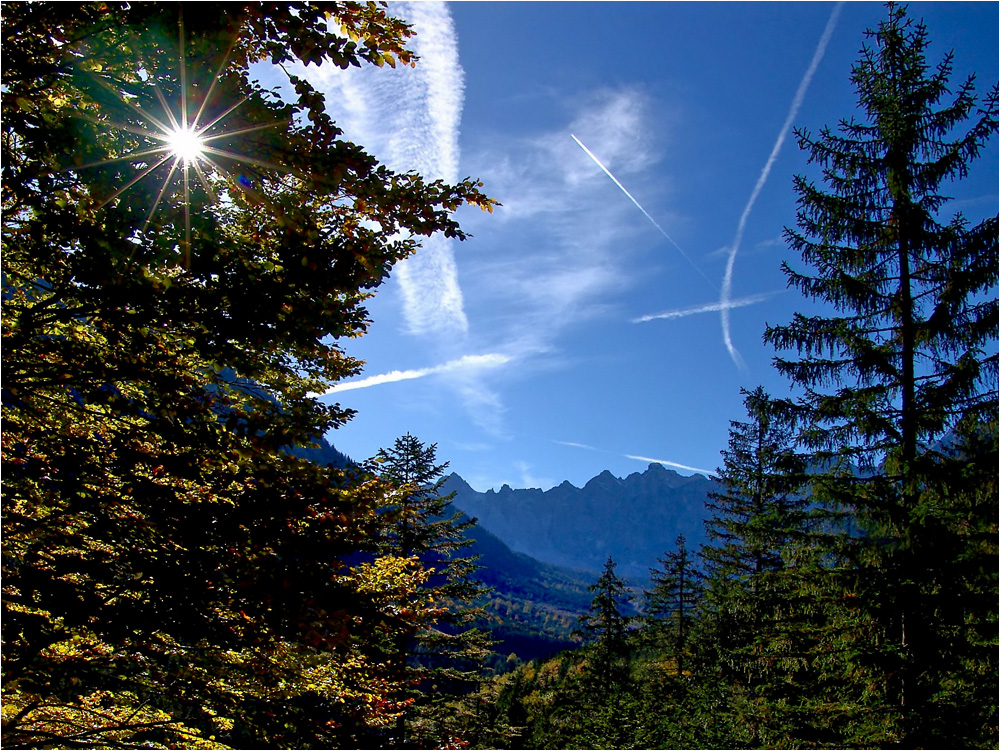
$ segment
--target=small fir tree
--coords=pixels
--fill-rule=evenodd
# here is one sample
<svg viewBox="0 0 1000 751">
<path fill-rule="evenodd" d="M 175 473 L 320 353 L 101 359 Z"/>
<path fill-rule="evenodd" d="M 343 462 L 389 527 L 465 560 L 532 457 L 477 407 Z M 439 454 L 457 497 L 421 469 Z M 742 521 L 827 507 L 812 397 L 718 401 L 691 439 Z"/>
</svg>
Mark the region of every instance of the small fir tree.
<svg viewBox="0 0 1000 751">
<path fill-rule="evenodd" d="M 445 706 L 451 697 L 468 692 L 479 680 L 482 664 L 490 652 L 488 636 L 470 625 L 480 611 L 472 604 L 487 594 L 487 588 L 474 578 L 477 556 L 460 556 L 461 551 L 473 543 L 466 535 L 476 522 L 450 507 L 454 494 L 441 494 L 447 463 L 437 464 L 435 444 L 427 446 L 410 434 L 397 439 L 391 448 L 379 450 L 372 469 L 395 488 L 388 506 L 383 510 L 385 527 L 379 552 L 402 559 L 418 559 L 432 574 L 419 588 L 407 594 L 428 609 L 422 625 L 412 636 L 400 635 L 395 646 L 409 676 L 414 704 L 398 721 L 394 745 L 428 746 L 447 736 L 451 711 Z"/>
<path fill-rule="evenodd" d="M 588 589 L 595 594 L 588 611 L 580 617 L 577 633 L 591 644 L 590 675 L 594 685 L 603 691 L 623 683 L 628 676 L 628 660 L 630 649 L 628 639 L 631 618 L 623 613 L 631 599 L 627 583 L 615 573 L 616 564 L 610 555 L 601 575 Z"/>
<path fill-rule="evenodd" d="M 668 552 L 659 562 L 663 568 L 650 570 L 652 588 L 645 593 L 646 605 L 644 620 L 645 627 L 652 637 L 655 647 L 666 648 L 666 653 L 674 660 L 676 676 L 683 675 L 691 636 L 702 594 L 702 575 L 686 545 L 685 537 L 679 534 L 675 543 L 675 550 Z"/>
</svg>

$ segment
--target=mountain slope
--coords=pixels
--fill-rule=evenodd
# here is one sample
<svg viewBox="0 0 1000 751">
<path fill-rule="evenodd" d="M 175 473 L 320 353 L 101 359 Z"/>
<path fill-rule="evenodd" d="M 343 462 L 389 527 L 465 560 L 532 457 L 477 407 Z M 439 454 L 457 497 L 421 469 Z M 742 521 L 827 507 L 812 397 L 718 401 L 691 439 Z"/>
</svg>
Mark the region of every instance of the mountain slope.
<svg viewBox="0 0 1000 751">
<path fill-rule="evenodd" d="M 707 516 L 705 502 L 714 482 L 701 475 L 683 476 L 658 464 L 650 464 L 646 471 L 619 479 L 606 470 L 580 489 L 567 482 L 547 491 L 536 489 L 515 490 L 504 484 L 500 491 L 477 492 L 455 473 L 447 478 L 443 491 L 456 493 L 453 504 L 478 520 L 481 526 L 505 542 L 513 550 L 552 564 L 593 572 L 599 571 L 610 554 L 618 564 L 618 572 L 638 585 L 646 581 L 650 569 L 664 552 L 671 549 L 678 534 L 684 534 L 691 549 L 705 541 L 704 520 Z"/>
<path fill-rule="evenodd" d="M 473 544 L 460 552 L 462 556 L 479 556 L 477 577 L 493 590 L 480 604 L 484 612 L 477 625 L 490 633 L 495 642 L 496 654 L 489 665 L 501 672 L 509 668 L 507 656 L 513 654 L 523 661 L 547 657 L 578 645 L 571 635 L 579 616 L 588 610 L 592 595 L 587 589 L 595 577 L 590 573 L 561 568 L 513 551 L 497 537 L 477 524 L 464 533 Z M 318 463 L 347 468 L 354 463 L 325 439 L 320 439 L 317 448 L 307 449 L 298 447 L 290 449 L 291 453 Z M 455 504 L 446 511 L 447 517 L 454 513 Z"/>
<path fill-rule="evenodd" d="M 513 653 L 522 661 L 547 657 L 578 645 L 570 633 L 578 624 L 578 619 L 589 607 L 592 597 L 587 588 L 595 578 L 588 572 L 577 571 L 541 562 L 521 553 L 514 552 L 498 538 L 477 524 L 468 530 L 466 537 L 475 541 L 461 555 L 479 555 L 477 578 L 493 589 L 482 604 L 484 612 L 479 624 L 497 641 L 494 647 L 499 659 L 491 666 L 502 671 L 507 668 L 504 658 Z"/>
</svg>

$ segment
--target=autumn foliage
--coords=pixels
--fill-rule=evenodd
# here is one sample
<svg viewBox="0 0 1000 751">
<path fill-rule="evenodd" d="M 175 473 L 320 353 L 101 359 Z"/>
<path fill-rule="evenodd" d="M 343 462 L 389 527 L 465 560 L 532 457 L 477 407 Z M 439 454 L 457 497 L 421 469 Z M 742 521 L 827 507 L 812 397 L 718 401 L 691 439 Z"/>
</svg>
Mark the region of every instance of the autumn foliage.
<svg viewBox="0 0 1000 751">
<path fill-rule="evenodd" d="M 249 70 L 254 63 L 411 64 L 407 27 L 373 4 L 67 5 L 24 3 L 3 8 L 3 743 L 5 747 L 219 747 L 356 745 L 398 716 L 401 669 L 385 653 L 425 620 L 420 599 L 410 611 L 394 607 L 429 576 L 418 558 L 379 555 L 391 485 L 366 472 L 321 466 L 289 454 L 349 419 L 350 412 L 316 399 L 329 384 L 358 372 L 361 364 L 342 353 L 341 341 L 364 334 L 368 323 L 363 303 L 424 234 L 464 235 L 450 215 L 461 203 L 492 207 L 475 182 L 448 185 L 390 171 L 342 135 L 324 111 L 323 96 L 294 75 L 283 97 L 262 89 Z M 191 165 L 174 157 L 157 137 L 172 119 L 211 124 L 209 159 Z"/>
</svg>

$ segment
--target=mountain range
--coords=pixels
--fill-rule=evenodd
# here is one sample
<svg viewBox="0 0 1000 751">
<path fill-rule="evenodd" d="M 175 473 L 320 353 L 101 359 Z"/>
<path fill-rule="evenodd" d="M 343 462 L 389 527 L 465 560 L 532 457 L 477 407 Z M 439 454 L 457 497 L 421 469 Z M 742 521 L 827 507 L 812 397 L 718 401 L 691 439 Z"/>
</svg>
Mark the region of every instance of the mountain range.
<svg viewBox="0 0 1000 751">
<path fill-rule="evenodd" d="M 648 582 L 649 570 L 665 552 L 673 549 L 677 535 L 684 534 L 689 549 L 696 549 L 705 540 L 704 521 L 707 517 L 706 500 L 715 483 L 702 475 L 685 476 L 654 463 L 644 471 L 619 478 L 606 470 L 579 488 L 567 482 L 545 491 L 538 489 L 513 489 L 506 484 L 498 491 L 477 492 L 457 474 L 450 474 L 443 485 L 443 492 L 455 493 L 453 504 L 471 517 L 476 517 L 480 526 L 497 537 L 513 550 L 549 564 L 590 572 L 599 572 L 610 555 L 618 565 L 617 573 L 638 586 Z"/>
<path fill-rule="evenodd" d="M 513 489 L 505 484 L 499 491 L 476 492 L 459 474 L 448 475 L 440 492 L 455 493 L 451 507 L 479 520 L 465 535 L 472 543 L 461 554 L 479 556 L 477 577 L 492 590 L 479 605 L 483 608 L 479 624 L 496 639 L 494 669 L 509 669 L 507 654 L 521 660 L 543 658 L 579 644 L 573 633 L 580 615 L 586 612 L 593 596 L 587 587 L 595 582 L 609 554 L 618 564 L 617 572 L 637 588 L 648 585 L 649 570 L 666 551 L 673 550 L 677 534 L 684 534 L 691 550 L 704 541 L 705 500 L 714 483 L 701 475 L 683 476 L 658 464 L 650 464 L 646 471 L 619 478 L 606 470 L 579 488 L 567 482 L 549 490 Z M 351 466 L 352 460 L 323 439 L 315 449 L 293 449 L 293 453 L 320 463 L 341 467 Z"/>
</svg>

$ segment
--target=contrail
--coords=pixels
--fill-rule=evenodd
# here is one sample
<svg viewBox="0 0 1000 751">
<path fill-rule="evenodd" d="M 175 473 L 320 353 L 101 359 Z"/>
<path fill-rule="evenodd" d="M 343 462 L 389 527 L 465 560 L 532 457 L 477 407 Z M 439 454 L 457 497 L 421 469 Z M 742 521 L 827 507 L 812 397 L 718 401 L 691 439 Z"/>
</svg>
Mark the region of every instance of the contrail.
<svg viewBox="0 0 1000 751">
<path fill-rule="evenodd" d="M 832 11 L 809 66 L 800 83 L 785 121 L 739 221 L 736 234 L 730 248 L 720 296 L 720 316 L 725 346 L 734 362 L 740 369 L 745 368 L 745 363 L 732 343 L 730 325 L 732 278 L 734 263 L 751 210 L 767 179 L 794 119 L 797 115 L 813 76 L 824 54 L 837 22 L 843 3 L 836 4 Z"/>
<path fill-rule="evenodd" d="M 554 440 L 553 442 L 560 445 L 594 451 L 600 451 L 600 450 L 592 446 L 585 444 L 575 442 Z"/>
<path fill-rule="evenodd" d="M 635 455 L 627 455 L 626 453 L 625 457 L 634 460 L 667 466 L 703 474 L 709 476 L 716 476 L 717 473 L 713 470 L 709 470 L 697 468 L 665 460 Z"/>
<path fill-rule="evenodd" d="M 715 285 L 661 226 L 654 219 L 599 159 L 575 135 L 571 133 L 572 138 L 595 163 L 620 189 L 645 216 L 653 225 L 678 251 L 687 261 L 709 284 L 715 290 Z"/>
<path fill-rule="evenodd" d="M 570 447 L 577 448 L 609 454 L 621 456 L 625 458 L 649 463 L 653 463 L 688 471 L 704 474 L 708 476 L 715 476 L 717 473 L 713 470 L 708 470 L 694 467 L 667 460 L 657 459 L 638 455 L 622 454 L 597 448 L 592 446 L 575 442 L 553 440 L 553 443 Z"/>
<path fill-rule="evenodd" d="M 655 314 L 649 314 L 633 319 L 632 323 L 638 323 L 664 319 L 675 319 L 708 312 L 715 312 L 723 310 L 723 302 L 709 304 L 677 309 Z M 755 295 L 731 300 L 727 303 L 729 309 L 748 306 L 758 303 L 770 298 L 772 293 Z"/>
<path fill-rule="evenodd" d="M 382 374 L 374 375 L 363 379 L 336 384 L 328 389 L 323 395 L 327 395 L 352 390 L 366 388 L 381 384 L 421 378 L 429 375 L 464 370 L 490 368 L 501 366 L 509 362 L 514 358 L 507 355 L 495 353 L 480 355 L 467 355 L 440 365 L 421 369 L 397 370 Z"/>
</svg>

